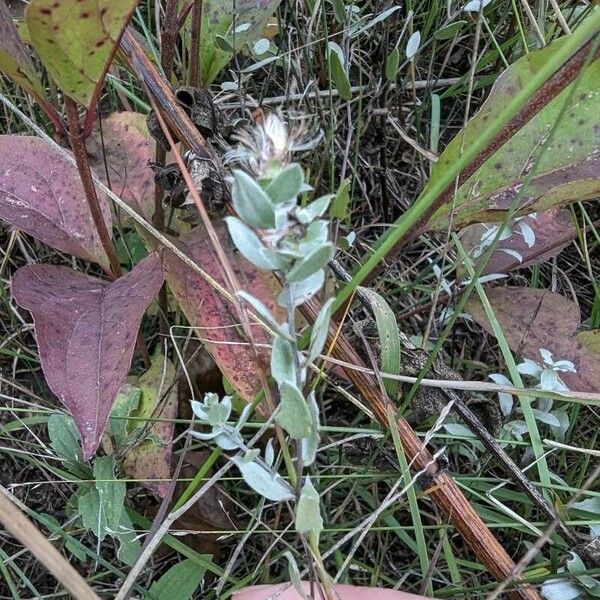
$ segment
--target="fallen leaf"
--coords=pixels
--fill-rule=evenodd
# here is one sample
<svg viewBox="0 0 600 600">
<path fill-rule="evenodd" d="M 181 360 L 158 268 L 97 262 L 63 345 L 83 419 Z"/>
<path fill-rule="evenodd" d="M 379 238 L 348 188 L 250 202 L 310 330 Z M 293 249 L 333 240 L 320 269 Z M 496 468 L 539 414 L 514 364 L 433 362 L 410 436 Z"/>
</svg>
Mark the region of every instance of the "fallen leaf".
<svg viewBox="0 0 600 600">
<path fill-rule="evenodd" d="M 164 419 L 164 422 L 155 421 L 147 429 L 147 434 L 150 438 L 135 446 L 126 452 L 122 465 L 124 472 L 131 478 L 144 481 L 143 485 L 164 498 L 167 493 L 171 476 L 171 460 L 174 423 L 168 421 L 177 417 L 178 405 L 178 391 L 175 379 L 175 368 L 172 362 L 164 357 L 161 352 L 156 352 L 152 358 L 152 365 L 139 379 L 136 385 L 141 391 L 141 400 L 137 409 L 130 416 L 142 419 Z M 142 422 L 134 421 L 141 429 L 146 425 Z"/>
<path fill-rule="evenodd" d="M 535 243 L 529 247 L 524 236 L 520 232 L 519 225 L 515 226 L 512 220 L 510 225 L 513 229 L 513 234 L 508 238 L 499 242 L 483 270 L 482 275 L 494 273 L 507 273 L 515 269 L 528 267 L 534 264 L 543 262 L 559 254 L 576 236 L 576 231 L 570 213 L 567 209 L 552 209 L 538 214 L 534 217 L 530 215 L 523 217 L 519 223 L 529 226 L 535 235 Z M 468 252 L 478 247 L 484 234 L 490 229 L 482 224 L 474 224 L 469 226 L 461 232 L 461 242 Z M 478 258 L 474 258 L 474 264 L 478 266 Z M 519 260 L 516 254 L 520 255 L 523 260 Z"/>
<path fill-rule="evenodd" d="M 85 198 L 85 194 L 76 167 L 63 158 L 58 151 L 40 138 L 25 136 L 0 136 L 0 217 L 5 221 L 60 251 L 95 262 L 109 271 L 109 261 L 96 230 Z M 110 210 L 105 196 L 99 195 L 100 204 L 108 230 L 112 228 Z"/>
<path fill-rule="evenodd" d="M 41 364 L 49 387 L 71 413 L 81 437 L 84 459 L 89 459 L 97 449 L 113 403 L 128 373 L 134 349 L 138 329 L 145 310 L 157 293 L 163 282 L 160 260 L 156 254 L 151 254 L 126 275 L 113 282 L 103 281 L 64 267 L 48 265 L 33 265 L 20 268 L 12 278 L 12 292 L 19 305 L 32 313 Z"/>
<path fill-rule="evenodd" d="M 337 584 L 333 586 L 336 597 L 342 600 L 427 600 L 427 597 L 398 591 L 379 588 L 363 587 L 341 584 Z M 248 587 L 233 593 L 232 600 L 267 600 L 275 597 L 279 600 L 302 600 L 302 596 L 289 584 L 275 584 L 273 585 L 263 585 Z M 303 587 L 306 592 L 310 592 L 310 584 L 307 582 L 302 582 Z M 285 591 L 281 591 L 287 586 L 289 586 Z"/>
<path fill-rule="evenodd" d="M 232 305 L 215 290 L 198 274 L 187 266 L 171 252 L 165 252 L 163 256 L 166 278 L 183 311 L 199 337 L 204 343 L 225 376 L 242 398 L 250 402 L 262 388 L 258 372 L 260 367 L 268 373 L 270 352 L 261 349 L 261 364 L 259 368 L 254 355 L 240 329 L 239 321 Z M 231 242 L 224 222 L 215 222 L 214 227 L 242 287 L 261 300 L 277 317 L 280 323 L 284 320 L 284 312 L 277 304 L 276 299 L 280 291 L 279 284 L 272 274 L 257 269 L 242 257 Z M 183 238 L 183 250 L 206 272 L 222 285 L 226 285 L 222 269 L 203 226 L 198 226 Z M 253 323 L 252 333 L 257 344 L 271 344 L 270 340 L 260 325 Z M 258 410 L 266 416 L 266 407 L 259 403 Z"/>
<path fill-rule="evenodd" d="M 520 287 L 501 287 L 487 290 L 486 293 L 511 350 L 515 353 L 543 365 L 540 349 L 547 349 L 553 354 L 553 360 L 569 360 L 575 365 L 576 373 L 561 372 L 560 376 L 570 390 L 594 393 L 600 391 L 600 330 L 578 332 L 580 325 L 580 309 L 574 302 L 559 294 L 540 289 Z M 479 325 L 483 327 L 488 333 L 493 334 L 483 308 L 479 300 L 471 298 L 467 305 L 467 310 Z"/>
<path fill-rule="evenodd" d="M 519 214 L 543 211 L 553 207 L 597 196 L 600 191 L 600 179 L 598 175 L 600 167 L 600 112 L 598 108 L 598 87 L 600 83 L 600 60 L 595 60 L 584 69 L 579 77 L 541 110 L 486 161 L 459 189 L 450 202 L 439 208 L 427 224 L 428 230 L 447 230 L 452 212 L 452 227 L 457 230 L 475 222 L 499 222 L 517 197 Z M 518 60 L 500 75 L 481 109 L 462 131 L 458 133 L 443 152 L 434 168 L 426 190 L 436 183 L 449 166 L 457 160 L 462 147 L 468 147 L 493 120 L 496 114 L 513 98 L 565 40 L 563 38 Z"/>
<path fill-rule="evenodd" d="M 131 15 L 137 4 L 137 0 L 122 0 L 118 2 L 107 0 L 32 0 L 26 11 L 26 19 L 32 43 L 37 51 L 40 58 L 60 88 L 69 96 L 87 108 L 94 97 L 97 85 L 101 85 L 118 41 Z"/>
<path fill-rule="evenodd" d="M 97 123 L 86 145 L 91 167 L 102 181 L 142 216 L 151 221 L 154 210 L 154 175 L 149 165 L 150 161 L 154 159 L 155 143 L 149 134 L 146 122 L 146 115 L 134 112 L 119 112 L 102 119 L 101 126 Z"/>
</svg>

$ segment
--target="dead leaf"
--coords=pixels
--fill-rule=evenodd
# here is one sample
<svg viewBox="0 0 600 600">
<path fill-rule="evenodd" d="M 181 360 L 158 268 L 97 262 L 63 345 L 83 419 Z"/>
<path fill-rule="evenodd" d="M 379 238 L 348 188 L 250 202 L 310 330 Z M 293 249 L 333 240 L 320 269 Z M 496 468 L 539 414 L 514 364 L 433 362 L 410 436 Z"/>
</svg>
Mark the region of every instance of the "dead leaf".
<svg viewBox="0 0 600 600">
<path fill-rule="evenodd" d="M 130 416 L 145 419 L 164 419 L 164 422 L 155 421 L 147 429 L 147 435 L 158 440 L 147 439 L 127 451 L 122 464 L 123 471 L 131 478 L 144 481 L 143 485 L 164 498 L 167 493 L 171 476 L 171 460 L 174 423 L 168 421 L 177 417 L 178 407 L 178 389 L 175 380 L 175 367 L 171 361 L 165 358 L 161 352 L 156 352 L 152 358 L 152 365 L 138 380 L 135 386 L 141 390 L 141 398 L 139 408 Z M 137 421 L 137 425 L 144 428 L 144 424 Z"/>
<path fill-rule="evenodd" d="M 149 134 L 146 122 L 146 115 L 134 112 L 119 112 L 102 119 L 101 128 L 98 123 L 86 144 L 91 166 L 100 179 L 119 196 L 147 220 L 151 221 L 154 210 L 154 175 L 149 165 L 150 161 L 154 159 L 155 143 Z"/>
<path fill-rule="evenodd" d="M 200 554 L 208 554 L 213 555 L 213 561 L 217 563 L 224 545 L 220 540 L 221 532 L 236 529 L 238 525 L 235 514 L 235 506 L 219 484 L 210 487 L 202 497 L 185 513 L 175 521 L 172 529 L 190 532 L 186 534 L 179 534 L 177 538 Z M 211 452 L 207 450 L 187 452 L 179 476 L 170 506 L 171 511 L 178 500 L 207 459 Z M 145 516 L 151 519 L 156 516 L 159 506 L 156 502 L 149 503 L 147 497 L 140 496 L 135 498 Z M 179 456 L 172 460 L 172 468 L 175 469 Z M 211 469 L 207 474 L 209 478 L 215 471 Z"/>
<path fill-rule="evenodd" d="M 249 402 L 262 388 L 258 372 L 259 368 L 269 370 L 269 350 L 261 351 L 262 361 L 259 367 L 251 350 L 242 334 L 238 319 L 231 304 L 216 291 L 198 274 L 188 267 L 170 252 L 165 252 L 163 256 L 166 278 L 183 311 L 199 337 L 204 342 L 225 376 L 242 398 Z M 214 227 L 243 289 L 249 291 L 267 305 L 280 321 L 284 321 L 284 312 L 275 302 L 281 288 L 272 274 L 257 269 L 244 259 L 231 242 L 225 224 L 221 222 L 215 222 Z M 184 237 L 182 249 L 204 270 L 222 285 L 226 285 L 221 267 L 203 226 L 198 226 Z M 254 323 L 252 331 L 256 344 L 271 344 L 270 340 L 260 325 Z M 257 409 L 266 417 L 266 407 L 261 404 Z"/>
<path fill-rule="evenodd" d="M 109 271 L 110 265 L 91 216 L 77 169 L 49 144 L 40 138 L 27 136 L 0 136 L 0 218 L 58 250 L 95 262 Z M 113 227 L 110 210 L 105 196 L 99 195 L 99 200 L 108 231 Z"/>
<path fill-rule="evenodd" d="M 517 225 L 512 220 L 511 225 L 513 233 L 511 237 L 498 243 L 482 273 L 484 275 L 492 273 L 507 273 L 515 269 L 528 267 L 534 264 L 543 262 L 559 254 L 577 234 L 573 224 L 570 211 L 563 209 L 552 209 L 538 214 L 534 217 L 530 215 L 523 217 Z M 490 229 L 482 224 L 473 224 L 464 229 L 461 234 L 461 240 L 466 250 L 471 251 L 479 246 L 483 235 Z M 535 243 L 530 247 L 521 232 L 522 224 L 529 226 L 535 235 Z M 521 262 L 515 254 L 522 256 Z M 477 257 L 474 261 L 476 267 L 478 263 Z"/>
<path fill-rule="evenodd" d="M 71 413 L 81 436 L 84 459 L 89 459 L 97 449 L 113 403 L 130 367 L 138 329 L 145 310 L 157 293 L 164 279 L 157 254 L 151 254 L 126 275 L 111 283 L 84 275 L 69 268 L 49 265 L 33 265 L 20 268 L 12 278 L 12 292 L 19 305 L 32 313 L 42 368 L 49 386 Z"/>
<path fill-rule="evenodd" d="M 548 349 L 552 354 L 554 360 L 569 360 L 575 365 L 576 373 L 561 372 L 560 376 L 570 390 L 594 393 L 600 391 L 600 330 L 577 332 L 580 325 L 580 308 L 572 301 L 561 295 L 544 290 L 520 287 L 502 287 L 487 290 L 487 295 L 511 350 L 515 353 L 542 364 L 540 349 Z M 479 300 L 471 298 L 467 305 L 467 309 L 477 323 L 489 333 L 494 335 Z"/>
</svg>

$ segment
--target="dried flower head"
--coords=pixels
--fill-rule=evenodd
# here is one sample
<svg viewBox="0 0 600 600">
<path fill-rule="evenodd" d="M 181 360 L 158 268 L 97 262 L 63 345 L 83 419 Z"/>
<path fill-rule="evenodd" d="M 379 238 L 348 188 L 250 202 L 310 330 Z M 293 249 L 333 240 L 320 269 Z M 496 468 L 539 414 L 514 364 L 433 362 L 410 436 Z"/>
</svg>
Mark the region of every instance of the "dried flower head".
<svg viewBox="0 0 600 600">
<path fill-rule="evenodd" d="M 310 131 L 304 122 L 289 130 L 279 113 L 265 113 L 258 109 L 254 114 L 254 125 L 235 134 L 234 139 L 238 142 L 238 146 L 227 153 L 224 158 L 224 164 L 238 163 L 259 178 L 273 179 L 290 161 L 292 153 L 307 150 L 316 146 L 322 137 L 322 131 Z"/>
</svg>

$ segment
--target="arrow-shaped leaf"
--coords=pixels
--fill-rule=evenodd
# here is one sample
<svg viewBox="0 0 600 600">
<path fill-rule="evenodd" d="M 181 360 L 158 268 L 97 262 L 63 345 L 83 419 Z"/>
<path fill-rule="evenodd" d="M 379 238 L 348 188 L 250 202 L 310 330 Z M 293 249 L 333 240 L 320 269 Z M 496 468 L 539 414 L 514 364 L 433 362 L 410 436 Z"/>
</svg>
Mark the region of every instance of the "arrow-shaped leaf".
<svg viewBox="0 0 600 600">
<path fill-rule="evenodd" d="M 82 440 L 84 458 L 89 459 L 97 448 L 115 398 L 128 373 L 134 349 L 138 328 L 144 312 L 162 285 L 163 279 L 159 257 L 155 254 L 151 254 L 126 275 L 112 283 L 84 275 L 68 268 L 48 265 L 36 265 L 21 267 L 12 278 L 12 292 L 19 305 L 32 312 L 41 363 L 48 385 L 72 414 Z"/>
</svg>

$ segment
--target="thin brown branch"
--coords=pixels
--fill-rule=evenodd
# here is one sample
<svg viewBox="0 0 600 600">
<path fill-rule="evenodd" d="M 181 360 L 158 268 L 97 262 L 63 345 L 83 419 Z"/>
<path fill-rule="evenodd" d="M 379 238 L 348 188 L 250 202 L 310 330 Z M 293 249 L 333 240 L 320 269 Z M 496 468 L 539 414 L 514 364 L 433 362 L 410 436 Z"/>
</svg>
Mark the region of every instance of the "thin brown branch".
<svg viewBox="0 0 600 600">
<path fill-rule="evenodd" d="M 511 576 L 515 568 L 515 564 L 502 546 L 494 537 L 483 521 L 477 514 L 452 478 L 438 469 L 429 452 L 423 445 L 407 421 L 400 416 L 395 423 L 408 461 L 412 463 L 414 470 L 428 472 L 436 483 L 427 493 L 439 508 L 443 511 L 462 536 L 471 549 L 499 582 Z M 367 402 L 377 419 L 384 428 L 388 428 L 387 405 L 389 401 L 382 393 L 375 378 L 370 374 L 352 369 L 345 369 L 346 374 Z M 353 365 L 365 365 L 345 335 L 338 335 L 337 325 L 332 322 L 330 326 L 328 341 L 332 346 L 332 356 Z M 509 596 L 515 600 L 539 600 L 539 596 L 532 586 L 524 586 L 510 591 Z M 319 310 L 317 303 L 311 301 L 301 306 L 302 315 L 310 322 L 314 322 Z"/>
<path fill-rule="evenodd" d="M 71 145 L 92 218 L 104 250 L 109 260 L 111 274 L 115 279 L 123 275 L 112 241 L 112 237 L 108 229 L 101 210 L 94 182 L 92 176 L 85 144 L 80 125 L 76 102 L 66 95 L 64 100 L 69 130 Z"/>
</svg>

